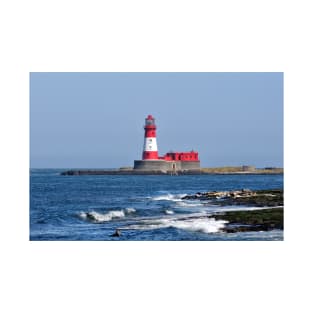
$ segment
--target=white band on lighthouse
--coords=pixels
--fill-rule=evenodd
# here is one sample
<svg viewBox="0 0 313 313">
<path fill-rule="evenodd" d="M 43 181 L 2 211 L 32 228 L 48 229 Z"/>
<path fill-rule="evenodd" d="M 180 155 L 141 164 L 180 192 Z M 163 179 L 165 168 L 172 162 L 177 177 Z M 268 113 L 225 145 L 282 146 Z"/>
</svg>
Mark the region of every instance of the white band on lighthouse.
<svg viewBox="0 0 313 313">
<path fill-rule="evenodd" d="M 146 137 L 144 143 L 143 151 L 158 151 L 157 146 L 156 138 L 154 137 Z"/>
</svg>

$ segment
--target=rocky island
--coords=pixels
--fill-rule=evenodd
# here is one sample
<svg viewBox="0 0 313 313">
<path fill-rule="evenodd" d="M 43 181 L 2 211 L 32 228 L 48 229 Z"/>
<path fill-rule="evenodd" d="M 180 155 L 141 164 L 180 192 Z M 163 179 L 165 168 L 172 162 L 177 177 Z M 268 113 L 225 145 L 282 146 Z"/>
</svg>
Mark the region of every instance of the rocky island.
<svg viewBox="0 0 313 313">
<path fill-rule="evenodd" d="M 70 176 L 93 175 L 214 175 L 237 174 L 245 175 L 258 174 L 283 174 L 283 168 L 276 168 L 274 167 L 257 169 L 257 168 L 250 166 L 245 166 L 231 167 L 227 166 L 225 167 L 207 168 L 175 170 L 140 169 L 136 169 L 132 167 L 121 167 L 117 169 L 73 169 L 62 172 L 61 171 L 61 175 Z"/>
</svg>

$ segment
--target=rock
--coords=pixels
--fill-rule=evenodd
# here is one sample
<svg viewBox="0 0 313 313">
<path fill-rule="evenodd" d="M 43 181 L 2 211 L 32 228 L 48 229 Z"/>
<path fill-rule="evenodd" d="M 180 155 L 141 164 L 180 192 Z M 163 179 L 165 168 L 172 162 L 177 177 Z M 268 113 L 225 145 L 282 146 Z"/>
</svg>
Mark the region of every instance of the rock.
<svg viewBox="0 0 313 313">
<path fill-rule="evenodd" d="M 182 198 L 190 200 L 194 199 L 203 200 L 210 200 L 213 204 L 226 205 L 241 205 L 266 206 L 283 206 L 283 190 L 270 190 L 252 191 L 248 189 L 241 189 L 243 190 L 225 191 L 213 191 L 201 193 L 197 193 L 194 195 L 188 195 Z"/>
<path fill-rule="evenodd" d="M 121 231 L 118 229 L 114 230 L 116 231 L 110 236 L 115 237 L 120 237 L 121 235 Z"/>
<path fill-rule="evenodd" d="M 284 227 L 283 222 L 283 208 L 273 208 L 269 209 L 264 209 L 249 211 L 231 211 L 225 212 L 221 214 L 214 214 L 209 217 L 214 218 L 217 220 L 225 220 L 228 222 L 225 226 L 224 231 L 231 233 L 235 232 L 256 231 L 266 231 L 275 229 L 279 229 L 283 230 Z"/>
</svg>

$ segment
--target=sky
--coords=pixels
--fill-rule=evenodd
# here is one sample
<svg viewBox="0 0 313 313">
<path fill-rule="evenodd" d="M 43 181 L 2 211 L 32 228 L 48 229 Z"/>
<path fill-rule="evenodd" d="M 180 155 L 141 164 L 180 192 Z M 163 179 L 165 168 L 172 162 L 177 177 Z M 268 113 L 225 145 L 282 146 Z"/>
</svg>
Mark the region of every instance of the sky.
<svg viewBox="0 0 313 313">
<path fill-rule="evenodd" d="M 156 73 L 30 73 L 30 168 L 115 168 L 123 166 L 132 166 L 135 159 L 141 159 L 144 137 L 144 118 L 151 113 L 156 119 L 158 152 L 160 156 L 171 150 L 180 152 L 194 150 L 198 151 L 202 167 L 232 166 L 249 165 L 260 167 L 283 167 L 283 73 Z"/>
</svg>

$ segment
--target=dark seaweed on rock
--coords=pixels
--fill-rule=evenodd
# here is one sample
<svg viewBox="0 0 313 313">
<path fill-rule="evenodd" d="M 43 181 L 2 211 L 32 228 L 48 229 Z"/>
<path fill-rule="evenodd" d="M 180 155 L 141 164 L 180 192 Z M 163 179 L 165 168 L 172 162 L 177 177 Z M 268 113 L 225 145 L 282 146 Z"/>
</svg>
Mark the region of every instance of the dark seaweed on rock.
<svg viewBox="0 0 313 313">
<path fill-rule="evenodd" d="M 283 217 L 283 208 L 273 208 L 269 209 L 265 209 L 248 211 L 235 211 L 225 212 L 221 214 L 215 214 L 211 216 L 217 220 L 225 220 L 229 222 L 225 226 L 224 231 L 227 232 L 259 231 L 267 231 L 277 229 L 283 230 L 284 226 Z"/>
</svg>

